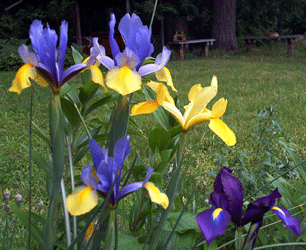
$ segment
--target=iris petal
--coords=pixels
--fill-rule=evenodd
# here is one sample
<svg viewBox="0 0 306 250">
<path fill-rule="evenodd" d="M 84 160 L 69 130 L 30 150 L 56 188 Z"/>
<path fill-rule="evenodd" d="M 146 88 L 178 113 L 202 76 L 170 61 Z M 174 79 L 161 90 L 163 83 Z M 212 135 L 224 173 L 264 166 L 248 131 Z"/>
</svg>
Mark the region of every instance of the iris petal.
<svg viewBox="0 0 306 250">
<path fill-rule="evenodd" d="M 75 215 L 76 216 L 84 214 L 92 210 L 98 203 L 98 197 L 96 191 L 91 187 L 81 186 L 74 189 L 71 195 L 69 195 L 66 199 L 66 205 L 67 209 L 71 215 Z"/>
<path fill-rule="evenodd" d="M 89 65 L 88 68 L 90 69 L 92 77 L 92 81 L 96 83 L 101 85 L 102 86 L 104 91 L 106 92 L 107 90 L 106 86 L 104 82 L 102 73 L 98 67 L 94 65 Z"/>
<path fill-rule="evenodd" d="M 168 86 L 169 86 L 173 89 L 172 90 L 177 92 L 177 91 L 174 86 L 173 83 L 171 75 L 169 70 L 167 69 L 169 68 L 163 67 L 162 69 L 156 72 L 156 76 L 157 80 L 166 82 Z"/>
<path fill-rule="evenodd" d="M 160 106 L 156 100 L 154 100 L 147 102 L 143 102 L 139 103 L 136 105 L 134 105 L 131 111 L 131 116 L 133 116 L 143 114 L 148 114 L 154 112 Z"/>
<path fill-rule="evenodd" d="M 141 77 L 137 72 L 132 70 L 127 66 L 122 66 L 124 67 L 115 67 L 108 72 L 106 78 L 106 85 L 110 88 L 116 91 L 123 96 L 129 94 L 138 90 L 141 88 Z"/>
<path fill-rule="evenodd" d="M 212 119 L 209 124 L 209 128 L 223 140 L 228 146 L 232 146 L 236 144 L 236 138 L 235 134 L 222 120 L 218 119 Z"/>
<path fill-rule="evenodd" d="M 167 195 L 165 193 L 161 193 L 160 191 L 153 183 L 149 182 L 143 186 L 147 189 L 147 190 L 151 199 L 151 201 L 160 205 L 165 209 L 167 208 L 169 204 L 169 200 Z"/>
<path fill-rule="evenodd" d="M 275 207 L 275 206 L 270 209 L 281 219 L 281 220 L 292 232 L 300 236 L 301 236 L 300 221 L 299 223 L 298 219 L 292 217 L 287 209 L 280 207 Z"/>
<path fill-rule="evenodd" d="M 215 238 L 223 234 L 224 234 L 225 229 L 231 219 L 230 215 L 227 211 L 220 208 L 216 208 L 218 209 L 211 209 L 205 210 L 199 214 L 198 214 L 196 218 L 199 226 L 206 240 L 208 245 L 210 245 Z"/>
<path fill-rule="evenodd" d="M 34 67 L 30 64 L 25 64 L 18 70 L 14 80 L 13 79 L 12 85 L 9 89 L 10 92 L 17 92 L 19 96 L 21 92 L 21 91 L 26 88 L 31 86 L 31 84 L 29 78 L 34 79 L 36 74 Z"/>
</svg>

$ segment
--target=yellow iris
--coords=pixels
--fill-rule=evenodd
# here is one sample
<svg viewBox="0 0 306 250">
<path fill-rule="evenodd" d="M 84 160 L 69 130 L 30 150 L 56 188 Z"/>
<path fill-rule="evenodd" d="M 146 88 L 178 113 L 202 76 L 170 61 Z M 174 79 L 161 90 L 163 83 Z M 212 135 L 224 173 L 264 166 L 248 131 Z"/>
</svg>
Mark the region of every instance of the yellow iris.
<svg viewBox="0 0 306 250">
<path fill-rule="evenodd" d="M 217 83 L 217 79 L 214 75 L 210 86 L 202 88 L 200 84 L 194 85 L 190 90 L 188 96 L 190 103 L 185 106 L 185 111 L 184 116 L 175 105 L 173 98 L 170 95 L 166 86 L 160 83 L 150 81 L 149 85 L 157 95 L 157 100 L 139 103 L 132 108 L 131 116 L 142 114 L 152 113 L 160 106 L 167 110 L 179 123 L 185 132 L 195 125 L 202 123 L 206 121 L 210 121 L 209 125 L 210 129 L 220 137 L 227 145 L 231 146 L 236 143 L 236 137 L 234 133 L 223 121 L 219 119 L 225 113 L 228 101 L 223 98 L 220 99 L 213 105 L 212 110 L 208 110 L 206 107 L 209 102 L 214 98 L 217 93 L 218 84 Z"/>
</svg>

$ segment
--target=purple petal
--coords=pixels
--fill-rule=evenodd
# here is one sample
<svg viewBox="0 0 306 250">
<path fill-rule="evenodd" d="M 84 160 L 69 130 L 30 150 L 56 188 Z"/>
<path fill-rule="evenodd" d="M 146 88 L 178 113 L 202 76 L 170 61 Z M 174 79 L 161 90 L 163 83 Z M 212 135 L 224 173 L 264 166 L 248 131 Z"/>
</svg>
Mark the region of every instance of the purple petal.
<svg viewBox="0 0 306 250">
<path fill-rule="evenodd" d="M 223 191 L 227 197 L 228 202 L 229 206 L 228 210 L 232 217 L 232 221 L 237 225 L 240 226 L 242 217 L 242 211 L 244 194 L 243 192 L 243 188 L 242 184 L 238 178 L 230 173 L 227 168 L 223 168 L 220 172 L 222 187 L 223 185 Z"/>
<path fill-rule="evenodd" d="M 280 207 L 272 207 L 272 209 L 271 209 L 281 220 L 292 232 L 300 236 L 301 236 L 300 222 L 296 218 L 292 217 L 287 209 Z"/>
<path fill-rule="evenodd" d="M 33 49 L 35 50 L 39 57 L 40 61 L 45 67 L 54 77 L 58 83 L 58 74 L 56 62 L 57 54 L 56 46 L 57 44 L 58 37 L 55 31 L 51 29 L 50 28 L 48 24 L 47 23 L 47 28 L 43 29 L 43 27 L 42 22 L 38 20 L 34 20 L 30 28 L 30 37 Z"/>
<path fill-rule="evenodd" d="M 132 183 L 127 185 L 122 188 L 121 189 L 118 193 L 116 197 L 115 203 L 116 203 L 127 195 L 142 188 L 143 188 L 143 182 L 134 182 L 136 183 Z"/>
<path fill-rule="evenodd" d="M 59 86 L 61 86 L 66 82 L 68 81 L 73 77 L 88 67 L 86 66 L 88 65 L 81 63 L 70 66 L 65 72 L 64 72 L 61 78 L 61 81 L 59 82 Z"/>
<path fill-rule="evenodd" d="M 95 189 L 97 189 L 98 185 L 98 181 L 92 176 L 92 172 L 90 171 L 92 171 L 90 165 L 85 166 L 82 170 L 81 177 L 82 182 L 88 186 L 90 186 Z"/>
<path fill-rule="evenodd" d="M 108 155 L 108 149 L 102 149 L 98 143 L 93 139 L 92 138 L 89 142 L 90 149 L 94 164 L 96 170 L 97 170 L 101 162 L 103 162 L 107 161 Z"/>
<path fill-rule="evenodd" d="M 130 147 L 129 142 L 130 138 L 128 135 L 121 138 L 117 141 L 115 146 L 114 149 L 114 153 L 113 153 L 116 166 L 116 168 L 121 168 L 123 165 L 125 159 L 130 152 Z"/>
<path fill-rule="evenodd" d="M 60 38 L 58 52 L 59 50 L 58 65 L 59 77 L 61 78 L 63 74 L 66 49 L 68 41 L 68 24 L 66 21 L 62 21 L 60 32 Z M 58 80 L 61 81 L 61 79 Z"/>
<path fill-rule="evenodd" d="M 171 51 L 164 47 L 162 53 L 161 53 L 157 56 L 154 64 L 148 64 L 144 65 L 139 68 L 138 73 L 142 76 L 161 70 L 168 62 L 171 54 Z"/>
<path fill-rule="evenodd" d="M 115 66 L 114 61 L 114 60 L 107 56 L 106 55 L 105 48 L 101 45 L 98 42 L 98 38 L 93 38 L 93 45 L 92 49 L 94 49 L 98 51 L 97 60 L 101 63 L 109 70 L 113 68 Z"/>
<path fill-rule="evenodd" d="M 276 201 L 276 198 L 281 198 L 281 194 L 279 192 L 277 188 L 271 193 L 271 194 L 264 197 L 260 198 L 253 202 L 248 205 L 245 215 L 242 220 L 242 225 L 248 224 L 250 222 L 255 222 L 261 220 L 266 212 L 268 212 L 274 205 Z"/>
<path fill-rule="evenodd" d="M 205 210 L 199 214 L 196 218 L 199 226 L 205 239 L 206 239 L 208 245 L 210 245 L 213 240 L 217 237 L 223 234 L 224 234 L 225 229 L 231 219 L 231 217 L 229 213 L 225 210 L 223 210 L 219 208 L 215 209 L 211 209 Z"/>
<path fill-rule="evenodd" d="M 214 192 L 221 193 L 223 192 L 222 175 L 223 172 L 226 172 L 230 174 L 232 173 L 232 170 L 224 166 L 219 172 L 215 179 L 214 186 Z"/>
<path fill-rule="evenodd" d="M 115 15 L 113 14 L 111 14 L 111 19 L 109 23 L 110 30 L 109 37 L 110 45 L 113 57 L 114 59 L 119 52 L 120 54 L 120 50 L 118 45 L 114 37 L 114 34 L 115 30 L 114 32 L 116 22 Z"/>
<path fill-rule="evenodd" d="M 227 210 L 229 205 L 227 198 L 227 196 L 223 193 L 219 193 L 213 192 L 212 194 L 211 192 L 209 204 L 213 206 L 215 208 L 221 208 L 225 210 Z"/>
<path fill-rule="evenodd" d="M 18 52 L 20 55 L 22 59 L 25 64 L 29 63 L 34 66 L 36 66 L 37 65 L 39 60 L 37 55 L 35 53 L 31 52 L 29 52 L 28 46 L 27 46 L 23 44 L 18 48 Z"/>
</svg>

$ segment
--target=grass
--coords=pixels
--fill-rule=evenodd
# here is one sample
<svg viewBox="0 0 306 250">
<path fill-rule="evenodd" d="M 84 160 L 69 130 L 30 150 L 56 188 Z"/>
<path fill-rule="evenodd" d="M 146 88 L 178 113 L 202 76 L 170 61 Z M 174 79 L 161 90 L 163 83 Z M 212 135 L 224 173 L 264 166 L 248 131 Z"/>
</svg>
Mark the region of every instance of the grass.
<svg viewBox="0 0 306 250">
<path fill-rule="evenodd" d="M 302 159 L 305 159 L 306 151 L 306 139 L 305 135 L 306 127 L 306 90 L 305 86 L 306 72 L 305 67 L 306 59 L 302 57 L 288 57 L 281 55 L 273 56 L 238 54 L 226 54 L 213 56 L 207 59 L 196 59 L 181 61 L 172 61 L 168 64 L 175 86 L 178 90 L 177 94 L 172 92 L 173 96 L 178 95 L 180 110 L 188 102 L 187 95 L 190 88 L 195 84 L 200 83 L 203 87 L 209 85 L 213 74 L 218 77 L 218 94 L 209 105 L 209 109 L 215 101 L 222 97 L 228 100 L 228 108 L 222 120 L 236 133 L 237 143 L 234 147 L 242 150 L 252 143 L 251 138 L 252 128 L 248 126 L 253 123 L 253 117 L 263 106 L 275 105 L 282 114 L 281 124 L 285 132 L 297 146 L 298 153 Z M 15 72 L 0 72 L 1 84 L 0 83 L 2 109 L 0 113 L 0 164 L 2 173 L 0 177 L 0 190 L 9 189 L 13 198 L 18 191 L 23 196 L 24 200 L 22 207 L 27 208 L 28 204 L 27 192 L 28 188 L 29 164 L 29 158 L 27 153 L 19 144 L 29 144 L 29 119 L 30 89 L 23 91 L 21 95 L 7 92 L 15 75 Z M 187 179 L 194 180 L 202 187 L 204 181 L 210 184 L 212 180 L 207 178 L 203 173 L 216 167 L 209 154 L 209 148 L 212 143 L 213 134 L 205 123 L 197 126 L 188 132 L 185 163 L 190 166 Z M 48 100 L 49 90 L 35 85 L 34 102 L 34 122 L 47 132 L 48 124 Z M 33 185 L 33 208 L 37 211 L 39 200 L 46 202 L 45 176 L 34 164 L 33 171 L 34 178 Z M 142 115 L 134 118 L 147 136 L 153 125 L 157 125 L 153 115 Z M 17 227 L 14 242 L 14 247 L 20 247 L 25 245 L 23 240 L 26 236 L 22 228 Z M 132 151 L 139 149 L 144 155 L 147 149 L 142 147 L 139 138 L 132 138 Z M 34 136 L 34 148 L 41 152 L 47 151 L 46 145 Z M 203 206 L 206 198 L 199 194 L 197 199 L 199 203 L 198 207 Z M 4 223 L 3 201 L 0 200 L 1 209 L 0 224 Z M 182 193 L 188 196 L 188 187 L 183 187 Z M 0 242 L 4 238 L 0 234 Z"/>
</svg>

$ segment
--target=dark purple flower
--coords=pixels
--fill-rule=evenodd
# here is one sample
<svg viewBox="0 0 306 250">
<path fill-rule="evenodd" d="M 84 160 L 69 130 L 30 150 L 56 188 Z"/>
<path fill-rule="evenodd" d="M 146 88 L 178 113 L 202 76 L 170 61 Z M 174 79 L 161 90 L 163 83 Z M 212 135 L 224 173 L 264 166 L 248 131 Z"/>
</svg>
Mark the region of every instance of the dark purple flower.
<svg viewBox="0 0 306 250">
<path fill-rule="evenodd" d="M 272 210 L 291 231 L 298 235 L 301 235 L 300 224 L 296 218 L 292 218 L 287 210 L 283 208 L 275 206 L 276 199 L 282 197 L 277 188 L 272 193 L 253 202 L 248 205 L 245 216 L 242 215 L 243 201 L 244 196 L 242 184 L 239 179 L 232 174 L 232 170 L 224 166 L 219 172 L 214 183 L 214 192 L 211 194 L 209 203 L 214 207 L 200 213 L 197 217 L 197 222 L 208 244 L 208 245 L 217 237 L 223 233 L 230 220 L 239 227 L 241 227 L 251 222 L 253 227 L 253 231 L 248 240 L 250 240 L 257 236 L 259 228 L 261 227 L 264 214 L 269 211 Z"/>
</svg>

